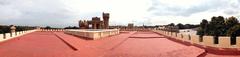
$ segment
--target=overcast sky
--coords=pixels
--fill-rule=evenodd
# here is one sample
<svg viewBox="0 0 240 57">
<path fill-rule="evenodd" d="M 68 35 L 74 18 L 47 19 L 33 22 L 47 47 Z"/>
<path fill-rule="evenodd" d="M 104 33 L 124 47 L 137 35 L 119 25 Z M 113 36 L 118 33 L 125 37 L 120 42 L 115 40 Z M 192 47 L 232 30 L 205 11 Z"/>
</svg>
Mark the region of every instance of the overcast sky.
<svg viewBox="0 0 240 57">
<path fill-rule="evenodd" d="M 240 0 L 0 0 L 0 24 L 4 24 L 9 25 L 7 24 L 22 25 L 47 26 L 48 25 L 58 27 L 72 26 L 77 25 L 78 20 L 84 20 L 82 19 L 90 20 L 92 16 L 97 16 L 101 17 L 102 12 L 106 12 L 110 13 L 110 25 L 126 25 L 129 23 L 133 23 L 137 25 L 162 25 L 170 23 L 180 23 L 187 24 L 185 23 L 195 24 L 199 24 L 199 23 L 202 19 L 206 19 L 211 20 L 209 19 L 213 16 L 218 16 L 220 15 L 225 17 L 234 16 L 240 17 Z"/>
</svg>

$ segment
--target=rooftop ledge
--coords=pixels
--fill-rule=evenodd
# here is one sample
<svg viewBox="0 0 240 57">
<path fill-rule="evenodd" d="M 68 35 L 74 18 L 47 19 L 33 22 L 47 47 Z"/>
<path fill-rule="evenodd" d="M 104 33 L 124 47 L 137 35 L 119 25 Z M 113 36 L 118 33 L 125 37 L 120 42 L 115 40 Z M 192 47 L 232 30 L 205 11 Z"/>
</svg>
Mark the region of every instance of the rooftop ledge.
<svg viewBox="0 0 240 57">
<path fill-rule="evenodd" d="M 64 33 L 74 35 L 80 37 L 82 37 L 95 40 L 98 39 L 110 36 L 114 35 L 119 34 L 119 29 L 69 29 L 64 31 L 66 32 Z"/>
</svg>

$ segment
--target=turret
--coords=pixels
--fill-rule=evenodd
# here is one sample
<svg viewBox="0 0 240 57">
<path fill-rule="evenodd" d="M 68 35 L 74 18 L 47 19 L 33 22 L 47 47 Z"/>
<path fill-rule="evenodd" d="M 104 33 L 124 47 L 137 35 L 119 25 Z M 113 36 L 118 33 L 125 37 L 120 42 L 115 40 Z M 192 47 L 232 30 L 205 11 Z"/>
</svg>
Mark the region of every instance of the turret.
<svg viewBox="0 0 240 57">
<path fill-rule="evenodd" d="M 109 13 L 104 13 L 102 14 L 104 25 L 104 29 L 108 29 L 109 25 Z"/>
<path fill-rule="evenodd" d="M 78 26 L 79 24 L 79 28 L 80 28 L 82 24 L 82 20 L 79 20 L 78 24 L 79 22 Z"/>
</svg>

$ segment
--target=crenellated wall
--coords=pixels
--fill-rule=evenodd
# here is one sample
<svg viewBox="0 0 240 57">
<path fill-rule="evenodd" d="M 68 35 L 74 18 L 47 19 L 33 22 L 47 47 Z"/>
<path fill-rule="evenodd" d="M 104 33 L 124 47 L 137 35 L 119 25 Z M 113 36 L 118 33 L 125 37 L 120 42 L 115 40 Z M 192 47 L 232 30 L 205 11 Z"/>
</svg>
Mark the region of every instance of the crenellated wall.
<svg viewBox="0 0 240 57">
<path fill-rule="evenodd" d="M 14 33 L 10 33 L 0 34 L 0 42 L 6 41 L 12 39 L 16 38 L 16 37 L 24 35 L 32 32 L 39 31 L 45 32 L 50 31 L 58 32 L 59 31 L 65 31 L 65 29 L 34 29 L 34 30 L 20 31 Z"/>
<path fill-rule="evenodd" d="M 40 31 L 44 32 L 53 31 L 57 32 L 60 31 L 65 31 L 67 29 L 39 29 L 41 30 L 37 30 Z"/>
<path fill-rule="evenodd" d="M 196 44 L 200 45 L 204 47 L 208 46 L 212 47 L 221 48 L 240 48 L 240 37 L 237 37 L 236 40 L 236 45 L 231 45 L 230 37 L 228 37 L 220 36 L 218 40 L 219 41 L 218 44 L 214 44 L 214 40 L 213 36 L 203 36 L 202 41 L 201 43 L 200 40 L 201 40 L 199 36 L 200 35 L 195 35 L 183 34 L 174 32 L 170 32 L 161 30 L 153 30 L 154 32 L 167 36 L 167 37 L 182 41 L 183 42 L 188 42 L 192 44 Z"/>
<path fill-rule="evenodd" d="M 120 31 L 149 31 L 154 30 L 152 29 L 148 28 L 150 29 L 144 28 L 121 28 Z"/>
<path fill-rule="evenodd" d="M 13 39 L 20 36 L 33 32 L 38 31 L 36 29 L 34 30 L 30 30 L 24 31 L 20 31 L 12 33 L 10 33 L 0 34 L 0 42 L 3 42 L 8 40 Z"/>
</svg>

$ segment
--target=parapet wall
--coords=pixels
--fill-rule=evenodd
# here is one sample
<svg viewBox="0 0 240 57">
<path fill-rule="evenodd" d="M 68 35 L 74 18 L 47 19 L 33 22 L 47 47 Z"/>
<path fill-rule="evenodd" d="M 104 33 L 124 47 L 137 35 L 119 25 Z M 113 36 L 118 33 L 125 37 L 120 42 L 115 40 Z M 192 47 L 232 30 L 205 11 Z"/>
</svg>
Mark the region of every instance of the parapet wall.
<svg viewBox="0 0 240 57">
<path fill-rule="evenodd" d="M 37 31 L 46 32 L 50 32 L 48 31 L 52 32 L 65 31 L 65 29 L 36 29 L 32 30 L 20 31 L 19 31 L 12 33 L 8 33 L 0 34 L 0 42 L 3 42 L 8 40 L 13 39 L 20 36 L 33 32 Z"/>
<path fill-rule="evenodd" d="M 38 31 L 36 29 L 34 30 L 29 30 L 23 31 L 19 31 L 12 33 L 8 33 L 0 34 L 0 42 L 3 42 L 8 40 L 13 39 L 20 36 L 33 32 Z"/>
<path fill-rule="evenodd" d="M 59 31 L 65 31 L 67 29 L 40 29 L 37 31 L 46 32 L 50 31 L 59 32 L 57 31 L 61 32 Z"/>
<path fill-rule="evenodd" d="M 64 32 L 71 35 L 74 35 L 80 37 L 84 37 L 85 38 L 94 40 L 107 37 L 110 36 L 116 35 L 119 34 L 119 29 L 73 29 L 69 30 L 69 29 Z"/>
<path fill-rule="evenodd" d="M 224 36 L 219 37 L 218 42 L 219 40 L 218 44 L 214 44 L 214 40 L 213 36 L 203 36 L 202 41 L 199 36 L 200 35 L 193 35 L 187 34 L 189 35 L 173 32 L 171 32 L 159 30 L 152 30 L 157 33 L 162 34 L 171 38 L 185 42 L 189 42 L 189 43 L 201 45 L 201 46 L 205 47 L 209 46 L 207 47 L 211 46 L 209 47 L 224 48 L 240 48 L 240 37 L 237 37 L 236 40 L 236 45 L 231 45 L 230 37 L 222 37 Z"/>
<path fill-rule="evenodd" d="M 121 28 L 120 31 L 149 31 L 154 30 L 152 29 L 148 28 L 150 29 L 144 28 Z"/>
</svg>

